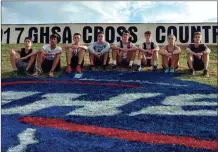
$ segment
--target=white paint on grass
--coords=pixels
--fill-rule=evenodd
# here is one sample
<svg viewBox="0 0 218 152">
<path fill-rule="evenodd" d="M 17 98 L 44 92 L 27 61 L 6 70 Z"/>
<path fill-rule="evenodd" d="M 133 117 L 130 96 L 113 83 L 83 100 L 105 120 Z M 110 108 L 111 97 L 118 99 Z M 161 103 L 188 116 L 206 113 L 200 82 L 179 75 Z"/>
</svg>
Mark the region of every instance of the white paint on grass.
<svg viewBox="0 0 218 152">
<path fill-rule="evenodd" d="M 20 144 L 14 147 L 10 147 L 7 152 L 25 152 L 27 148 L 27 146 L 31 144 L 35 144 L 38 143 L 38 140 L 33 139 L 35 138 L 34 135 L 35 135 L 36 129 L 28 128 L 26 130 L 19 134 L 18 133 L 18 137 Z"/>
<path fill-rule="evenodd" d="M 43 99 L 27 105 L 14 107 L 5 109 L 2 109 L 2 114 L 6 115 L 11 114 L 20 114 L 24 115 L 33 113 L 40 110 L 56 106 L 83 106 L 67 114 L 67 115 L 71 115 L 88 116 L 86 117 L 93 116 L 110 116 L 118 114 L 120 114 L 122 111 L 118 109 L 118 108 L 137 100 L 142 98 L 145 102 L 147 97 L 148 98 L 153 97 L 160 95 L 159 93 L 139 93 L 125 94 L 121 94 L 115 97 L 113 97 L 108 100 L 94 101 L 82 100 L 78 100 L 77 98 L 85 94 L 62 93 L 51 93 L 42 96 Z"/>
<path fill-rule="evenodd" d="M 132 83 L 149 84 L 158 85 L 166 86 L 170 86 L 183 87 L 187 87 L 188 85 L 175 84 L 171 83 L 166 83 L 156 82 L 156 83 L 148 81 L 140 80 L 124 80 L 110 79 L 112 80 L 106 79 L 92 79 L 85 78 L 81 79 L 78 80 L 82 81 L 94 81 L 99 82 L 97 81 L 103 82 L 101 81 L 108 82 L 125 82 L 123 83 L 127 82 Z"/>
<path fill-rule="evenodd" d="M 26 91 L 24 92 L 20 92 L 8 91 L 6 92 L 2 92 L 2 96 L 1 105 L 2 105 L 12 102 L 12 101 L 21 99 L 38 93 L 40 92 L 30 92 Z"/>
<path fill-rule="evenodd" d="M 217 116 L 217 114 L 216 110 L 189 110 L 191 111 L 185 110 L 182 108 L 185 106 L 192 106 L 193 108 L 197 106 L 208 106 L 213 107 L 217 106 L 216 99 L 217 95 L 215 94 L 204 95 L 200 94 L 196 94 L 192 95 L 188 94 L 184 94 L 182 95 L 174 96 L 170 96 L 165 99 L 162 103 L 164 105 L 152 106 L 144 108 L 141 110 L 136 112 L 132 112 L 130 115 L 130 116 L 134 116 L 144 114 L 163 115 L 175 115 L 200 116 Z M 207 101 L 208 98 L 213 100 L 214 98 L 214 101 Z M 196 101 L 199 100 L 201 101 Z"/>
<path fill-rule="evenodd" d="M 34 112 L 38 111 L 55 106 L 72 106 L 77 104 L 73 104 L 74 99 L 75 99 L 83 95 L 83 94 L 65 93 L 49 93 L 47 94 L 42 96 L 43 99 L 26 105 L 13 107 L 11 108 L 2 109 L 2 114 L 20 114 L 24 115 L 33 113 Z"/>
<path fill-rule="evenodd" d="M 81 73 L 76 73 L 74 77 L 74 78 L 78 78 L 78 79 L 82 77 L 84 75 Z"/>
<path fill-rule="evenodd" d="M 117 96 L 112 97 L 107 100 L 91 101 L 93 100 L 83 100 L 82 97 L 81 96 L 89 94 L 64 93 L 49 93 L 45 95 L 42 95 L 42 99 L 29 104 L 25 105 L 2 109 L 2 115 L 18 114 L 25 115 L 33 113 L 47 108 L 51 108 L 57 106 L 61 107 L 62 106 L 66 106 L 70 107 L 75 106 L 78 108 L 68 113 L 67 115 L 73 115 L 90 117 L 99 116 L 111 116 L 120 114 L 123 111 L 118 108 L 140 99 L 140 102 L 152 102 L 147 98 L 157 97 L 163 94 L 159 93 L 127 93 L 121 94 Z M 156 102 L 161 104 L 155 106 L 141 107 L 141 110 L 130 113 L 129 116 L 133 116 L 142 114 L 147 115 L 147 114 L 162 115 L 184 115 L 191 116 L 189 115 L 200 116 L 216 116 L 217 114 L 215 108 L 211 110 L 204 109 L 198 110 L 184 110 L 183 108 L 186 106 L 192 106 L 193 108 L 201 106 L 210 106 L 214 107 L 217 106 L 216 99 L 216 94 L 210 94 L 206 95 L 198 94 L 180 94 L 182 95 L 170 96 L 166 97 L 163 101 L 157 101 L 162 99 L 156 99 Z M 32 96 L 32 91 L 28 93 Z M 213 100 L 208 102 L 207 99 Z M 11 98 L 12 101 L 16 99 Z M 81 97 L 80 99 L 77 98 Z M 16 94 L 16 92 L 13 93 Z"/>
<path fill-rule="evenodd" d="M 109 100 L 105 100 L 96 102 L 90 101 L 82 101 L 82 103 L 84 106 L 84 107 L 76 109 L 76 110 L 69 113 L 68 115 L 72 115 L 87 116 L 111 116 L 120 114 L 123 111 L 118 109 L 118 108 L 128 104 L 135 101 L 139 99 L 144 99 L 145 102 L 147 97 L 148 98 L 154 97 L 160 95 L 159 93 L 133 93 L 130 94 L 122 94 L 115 97 L 110 98 Z M 76 101 L 77 103 L 78 105 L 80 101 Z"/>
</svg>

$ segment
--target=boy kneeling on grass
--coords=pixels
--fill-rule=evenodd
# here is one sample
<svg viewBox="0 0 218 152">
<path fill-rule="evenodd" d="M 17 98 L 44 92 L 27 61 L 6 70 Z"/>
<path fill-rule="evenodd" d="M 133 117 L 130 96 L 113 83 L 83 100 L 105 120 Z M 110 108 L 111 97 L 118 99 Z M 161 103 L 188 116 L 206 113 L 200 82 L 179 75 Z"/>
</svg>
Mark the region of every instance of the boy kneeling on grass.
<svg viewBox="0 0 218 152">
<path fill-rule="evenodd" d="M 24 43 L 25 47 L 20 49 L 9 49 L 8 51 L 10 58 L 10 60 L 13 70 L 12 76 L 15 77 L 17 77 L 18 73 L 22 74 L 26 76 L 28 76 L 34 72 L 35 65 L 36 59 L 36 54 L 29 55 L 34 52 L 36 52 L 30 47 L 32 46 L 32 42 L 31 38 L 27 37 L 24 39 Z"/>
</svg>

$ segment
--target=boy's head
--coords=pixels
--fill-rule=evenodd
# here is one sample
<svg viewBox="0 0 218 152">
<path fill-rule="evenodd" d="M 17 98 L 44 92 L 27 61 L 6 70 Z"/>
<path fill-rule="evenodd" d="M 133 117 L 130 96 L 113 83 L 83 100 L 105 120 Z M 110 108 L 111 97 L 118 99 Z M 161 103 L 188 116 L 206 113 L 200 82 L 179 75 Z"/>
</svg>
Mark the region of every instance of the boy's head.
<svg viewBox="0 0 218 152">
<path fill-rule="evenodd" d="M 29 37 L 25 37 L 24 41 L 25 47 L 31 47 L 32 45 L 32 39 Z"/>
<path fill-rule="evenodd" d="M 169 36 L 168 34 L 168 44 L 174 45 L 176 40 L 176 37 L 174 35 L 170 34 Z"/>
<path fill-rule="evenodd" d="M 129 37 L 130 34 L 128 30 L 124 30 L 122 33 L 122 40 L 127 41 L 128 41 Z"/>
<path fill-rule="evenodd" d="M 59 37 L 57 34 L 54 34 L 50 35 L 50 43 L 53 44 L 57 44 L 57 41 Z"/>
<path fill-rule="evenodd" d="M 79 33 L 74 33 L 73 38 L 74 43 L 78 44 L 80 40 L 81 36 L 81 34 Z"/>
<path fill-rule="evenodd" d="M 150 41 L 151 39 L 151 31 L 146 31 L 144 34 L 146 41 Z"/>
<path fill-rule="evenodd" d="M 97 38 L 98 42 L 100 42 L 104 41 L 104 33 L 105 32 L 101 31 L 97 33 Z"/>
<path fill-rule="evenodd" d="M 194 43 L 201 43 L 201 40 L 202 36 L 201 32 L 195 32 L 194 35 L 194 39 L 193 37 Z"/>
</svg>

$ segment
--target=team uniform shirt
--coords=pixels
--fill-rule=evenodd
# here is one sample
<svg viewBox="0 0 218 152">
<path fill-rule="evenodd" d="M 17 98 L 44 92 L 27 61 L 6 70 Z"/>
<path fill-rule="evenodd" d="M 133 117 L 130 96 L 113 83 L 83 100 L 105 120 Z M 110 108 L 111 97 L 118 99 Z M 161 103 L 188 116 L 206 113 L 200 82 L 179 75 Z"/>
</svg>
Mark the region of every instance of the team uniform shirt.
<svg viewBox="0 0 218 152">
<path fill-rule="evenodd" d="M 201 44 L 197 47 L 199 48 L 195 48 L 194 44 L 189 44 L 188 48 L 192 51 L 196 53 L 202 53 L 208 48 L 205 44 Z"/>
<path fill-rule="evenodd" d="M 51 49 L 50 44 L 46 44 L 48 45 L 45 45 L 41 48 L 43 48 L 45 53 L 52 53 L 57 52 L 58 53 L 62 52 L 62 48 L 58 46 L 57 45 L 55 49 Z M 52 55 L 46 56 L 46 59 L 50 60 L 54 60 L 55 56 L 55 54 L 50 54 Z"/>
<path fill-rule="evenodd" d="M 28 55 L 32 53 L 32 49 L 30 49 L 26 54 L 25 49 L 26 48 L 22 48 L 20 52 L 20 57 L 23 58 L 21 57 L 26 57 Z M 28 59 L 22 60 L 22 62 L 28 63 L 31 57 L 26 58 Z"/>
<path fill-rule="evenodd" d="M 128 42 L 128 43 L 125 44 L 126 43 L 122 43 L 123 45 L 122 49 L 123 48 L 127 49 L 134 48 L 136 47 L 132 42 Z M 123 58 L 127 58 L 127 52 L 125 53 L 123 52 L 121 56 Z M 121 42 L 117 42 L 116 45 L 117 47 L 121 47 L 121 46 Z M 129 48 L 128 48 L 128 44 L 129 43 Z"/>
<path fill-rule="evenodd" d="M 109 52 L 110 46 L 110 44 L 108 42 L 104 41 L 103 44 L 100 44 L 97 42 L 92 43 L 88 48 L 90 53 L 93 54 L 96 52 L 101 53 L 101 55 L 102 55 L 107 52 Z"/>
<path fill-rule="evenodd" d="M 144 48 L 144 43 L 142 43 L 139 47 L 139 48 L 147 50 L 151 50 L 152 48 L 151 47 L 151 43 L 146 43 L 146 48 Z M 146 59 L 151 59 L 152 56 L 146 53 L 145 54 Z M 154 44 L 153 47 L 156 48 L 159 46 L 155 43 L 153 41 L 152 43 Z"/>
</svg>

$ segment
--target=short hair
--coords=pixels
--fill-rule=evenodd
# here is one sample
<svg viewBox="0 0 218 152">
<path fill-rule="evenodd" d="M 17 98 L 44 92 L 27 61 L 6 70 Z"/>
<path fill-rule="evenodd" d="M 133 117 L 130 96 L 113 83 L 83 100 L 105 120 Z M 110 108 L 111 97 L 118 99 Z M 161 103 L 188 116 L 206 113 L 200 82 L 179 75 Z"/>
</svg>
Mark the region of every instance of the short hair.
<svg viewBox="0 0 218 152">
<path fill-rule="evenodd" d="M 129 33 L 127 34 L 131 33 L 127 30 L 125 30 L 122 32 L 122 36 L 124 33 Z"/>
<path fill-rule="evenodd" d="M 73 37 L 74 36 L 78 35 L 81 36 L 81 34 L 79 33 L 74 33 Z"/>
<path fill-rule="evenodd" d="M 101 31 L 97 33 L 97 37 L 99 34 L 105 34 L 103 33 L 105 32 Z"/>
<path fill-rule="evenodd" d="M 30 37 L 25 37 L 24 41 L 29 40 L 32 42 L 32 38 Z"/>
<path fill-rule="evenodd" d="M 195 31 L 194 36 L 197 35 L 202 35 L 201 32 L 196 32 Z"/>
<path fill-rule="evenodd" d="M 176 39 L 176 36 L 172 34 L 170 34 L 169 33 L 168 38 L 172 37 Z"/>
<path fill-rule="evenodd" d="M 58 38 L 60 37 L 56 34 L 52 34 L 51 36 L 50 34 L 50 39 L 53 38 L 59 39 Z"/>
<path fill-rule="evenodd" d="M 143 34 L 147 34 L 151 35 L 151 31 L 147 31 Z"/>
</svg>

